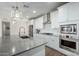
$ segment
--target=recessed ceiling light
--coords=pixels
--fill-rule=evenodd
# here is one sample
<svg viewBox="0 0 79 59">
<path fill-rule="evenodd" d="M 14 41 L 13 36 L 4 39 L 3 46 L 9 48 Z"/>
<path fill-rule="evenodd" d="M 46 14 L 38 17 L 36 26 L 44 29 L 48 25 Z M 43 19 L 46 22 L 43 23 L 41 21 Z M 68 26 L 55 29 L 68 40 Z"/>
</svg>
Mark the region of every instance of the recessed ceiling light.
<svg viewBox="0 0 79 59">
<path fill-rule="evenodd" d="M 29 16 L 26 16 L 26 18 L 29 18 Z"/>
<path fill-rule="evenodd" d="M 17 22 L 14 20 L 11 22 L 14 24 Z"/>
<path fill-rule="evenodd" d="M 36 13 L 35 9 L 34 11 L 33 9 L 33 13 Z"/>
<path fill-rule="evenodd" d="M 29 6 L 28 5 L 24 5 L 24 7 L 29 8 Z"/>
</svg>

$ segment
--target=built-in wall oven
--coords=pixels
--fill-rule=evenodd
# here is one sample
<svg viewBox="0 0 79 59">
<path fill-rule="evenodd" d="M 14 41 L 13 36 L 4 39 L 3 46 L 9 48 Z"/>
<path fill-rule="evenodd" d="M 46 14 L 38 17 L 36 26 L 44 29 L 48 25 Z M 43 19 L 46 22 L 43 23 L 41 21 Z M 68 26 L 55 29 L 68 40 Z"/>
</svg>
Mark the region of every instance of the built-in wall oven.
<svg viewBox="0 0 79 59">
<path fill-rule="evenodd" d="M 60 32 L 59 41 L 60 45 L 59 43 L 60 48 L 62 48 L 69 51 L 77 53 L 79 53 L 79 43 L 78 30 L 79 29 L 77 24 L 66 24 L 64 25 L 60 25 Z"/>
<path fill-rule="evenodd" d="M 79 55 L 79 42 L 71 40 L 61 39 L 60 40 L 60 48 L 62 48 L 69 51 L 76 53 L 78 53 Z"/>
</svg>

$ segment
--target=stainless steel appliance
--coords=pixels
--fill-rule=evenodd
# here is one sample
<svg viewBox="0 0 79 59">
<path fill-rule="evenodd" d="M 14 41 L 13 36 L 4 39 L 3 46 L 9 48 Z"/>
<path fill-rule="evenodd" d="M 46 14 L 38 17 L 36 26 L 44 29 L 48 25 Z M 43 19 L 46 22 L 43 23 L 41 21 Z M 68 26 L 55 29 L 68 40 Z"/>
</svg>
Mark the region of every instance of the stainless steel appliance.
<svg viewBox="0 0 79 59">
<path fill-rule="evenodd" d="M 76 53 L 78 53 L 79 55 L 79 42 L 75 41 L 71 39 L 65 39 L 67 38 L 63 39 L 60 39 L 60 48 L 62 48 L 69 51 Z"/>
<path fill-rule="evenodd" d="M 59 43 L 60 48 L 62 48 L 69 51 L 77 53 L 79 53 L 79 27 L 78 26 L 79 24 L 64 24 L 66 25 L 62 24 L 64 25 L 60 25 L 60 32 L 59 41 L 60 45 Z"/>
<path fill-rule="evenodd" d="M 61 33 L 68 34 L 76 34 L 77 32 L 77 25 L 75 24 L 68 24 L 64 25 L 61 25 Z"/>
</svg>

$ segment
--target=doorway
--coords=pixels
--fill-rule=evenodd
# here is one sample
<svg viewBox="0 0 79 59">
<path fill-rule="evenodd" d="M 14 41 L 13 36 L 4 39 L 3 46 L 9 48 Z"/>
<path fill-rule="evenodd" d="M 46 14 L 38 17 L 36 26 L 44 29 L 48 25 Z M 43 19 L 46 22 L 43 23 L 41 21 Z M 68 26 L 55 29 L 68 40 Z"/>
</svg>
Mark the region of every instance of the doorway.
<svg viewBox="0 0 79 59">
<path fill-rule="evenodd" d="M 10 22 L 4 22 L 3 20 L 2 25 L 2 39 L 5 40 L 10 39 Z"/>
<path fill-rule="evenodd" d="M 32 37 L 33 37 L 33 25 L 29 25 L 29 36 Z"/>
</svg>

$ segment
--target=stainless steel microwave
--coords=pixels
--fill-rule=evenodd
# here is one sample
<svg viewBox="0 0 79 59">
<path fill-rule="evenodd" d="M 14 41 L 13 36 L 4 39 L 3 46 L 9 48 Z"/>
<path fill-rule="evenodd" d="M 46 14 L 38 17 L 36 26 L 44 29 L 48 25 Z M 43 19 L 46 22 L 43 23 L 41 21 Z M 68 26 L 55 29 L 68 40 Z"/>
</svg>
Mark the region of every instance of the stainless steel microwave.
<svg viewBox="0 0 79 59">
<path fill-rule="evenodd" d="M 77 32 L 77 24 L 68 24 L 66 25 L 60 25 L 60 32 L 66 34 L 76 34 Z"/>
</svg>

